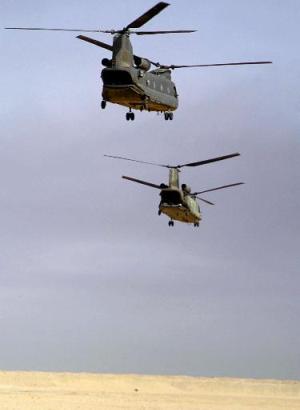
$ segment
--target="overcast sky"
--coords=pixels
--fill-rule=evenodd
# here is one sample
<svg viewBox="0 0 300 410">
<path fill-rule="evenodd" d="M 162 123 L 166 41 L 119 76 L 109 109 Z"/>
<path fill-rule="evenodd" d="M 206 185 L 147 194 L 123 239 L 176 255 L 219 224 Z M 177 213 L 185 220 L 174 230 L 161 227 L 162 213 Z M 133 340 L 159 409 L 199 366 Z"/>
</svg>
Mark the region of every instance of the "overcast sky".
<svg viewBox="0 0 300 410">
<path fill-rule="evenodd" d="M 173 74 L 181 102 L 172 122 L 154 113 L 137 113 L 135 122 L 125 122 L 126 108 L 110 104 L 101 112 L 101 59 L 110 55 L 107 51 L 77 40 L 74 33 L 2 31 L 0 38 L 0 185 L 0 369 L 165 374 L 299 379 L 300 375 L 300 276 L 299 231 L 300 185 L 299 180 L 300 80 L 299 33 L 300 5 L 298 0 L 200 0 L 173 0 L 171 6 L 145 25 L 147 29 L 198 29 L 196 33 L 183 35 L 132 37 L 135 53 L 166 64 L 188 64 L 259 60 L 272 60 L 274 65 L 176 70 Z M 93 28 L 122 28 L 153 5 L 155 0 L 67 1 L 2 0 L 0 4 L 0 25 Z M 122 180 L 122 174 L 160 183 L 168 181 L 165 169 L 103 158 L 104 153 L 166 163 L 197 161 L 238 151 L 241 157 L 193 169 L 183 169 L 181 179 L 197 190 L 244 180 L 246 185 L 204 195 L 217 206 L 200 205 L 203 218 L 199 229 L 180 223 L 169 229 L 167 217 L 157 215 L 158 191 Z M 112 41 L 109 35 L 93 36 L 108 43 Z"/>
</svg>

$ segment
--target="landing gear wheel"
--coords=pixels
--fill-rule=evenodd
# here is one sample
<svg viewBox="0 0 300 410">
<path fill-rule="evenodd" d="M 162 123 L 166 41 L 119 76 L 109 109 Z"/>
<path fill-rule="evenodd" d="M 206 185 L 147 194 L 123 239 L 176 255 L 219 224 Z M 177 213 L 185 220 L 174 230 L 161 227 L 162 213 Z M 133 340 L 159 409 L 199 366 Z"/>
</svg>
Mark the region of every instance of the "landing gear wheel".
<svg viewBox="0 0 300 410">
<path fill-rule="evenodd" d="M 127 121 L 132 120 L 132 122 L 135 118 L 135 114 L 132 112 L 127 112 L 126 115 L 126 119 Z"/>
<path fill-rule="evenodd" d="M 107 101 L 103 100 L 101 102 L 101 108 L 104 109 L 106 108 L 106 102 Z"/>
<path fill-rule="evenodd" d="M 194 227 L 199 227 L 199 223 L 194 223 Z"/>
<path fill-rule="evenodd" d="M 174 221 L 170 220 L 168 223 L 168 225 L 173 227 L 174 225 Z"/>
<path fill-rule="evenodd" d="M 164 115 L 165 120 L 173 120 L 173 113 L 171 112 L 165 112 Z"/>
</svg>

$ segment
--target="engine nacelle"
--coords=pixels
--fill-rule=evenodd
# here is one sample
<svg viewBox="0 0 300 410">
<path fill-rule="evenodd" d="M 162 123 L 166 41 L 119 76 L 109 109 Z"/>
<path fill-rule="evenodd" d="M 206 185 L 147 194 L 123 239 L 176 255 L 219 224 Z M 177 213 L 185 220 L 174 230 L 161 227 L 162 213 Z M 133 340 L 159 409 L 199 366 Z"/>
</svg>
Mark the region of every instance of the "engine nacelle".
<svg viewBox="0 0 300 410">
<path fill-rule="evenodd" d="M 135 65 L 140 69 L 144 71 L 149 71 L 151 67 L 151 63 L 148 59 L 142 58 L 135 56 L 134 59 Z"/>
<path fill-rule="evenodd" d="M 191 192 L 191 187 L 185 184 L 182 184 L 182 189 L 185 193 L 190 194 Z"/>
<path fill-rule="evenodd" d="M 102 65 L 109 68 L 112 67 L 112 60 L 105 58 L 103 59 L 102 60 Z"/>
</svg>

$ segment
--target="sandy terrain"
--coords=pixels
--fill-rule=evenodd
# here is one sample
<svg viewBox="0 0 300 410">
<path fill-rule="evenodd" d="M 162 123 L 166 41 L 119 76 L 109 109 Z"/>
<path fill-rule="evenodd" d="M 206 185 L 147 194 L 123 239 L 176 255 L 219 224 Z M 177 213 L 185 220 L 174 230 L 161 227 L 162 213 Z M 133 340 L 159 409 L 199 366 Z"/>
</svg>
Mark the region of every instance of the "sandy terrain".
<svg viewBox="0 0 300 410">
<path fill-rule="evenodd" d="M 240 410 L 249 409 L 256 410 L 273 409 L 300 410 L 300 381 L 251 380 L 243 379 L 209 378 L 199 378 L 178 376 L 103 375 L 80 373 L 81 374 L 61 373 L 18 372 L 0 372 L 0 410 L 7 410 L 106 410 L 123 409 L 148 410 L 157 409 L 172 410 L 176 409 L 185 410 L 210 410 L 221 409 Z"/>
</svg>

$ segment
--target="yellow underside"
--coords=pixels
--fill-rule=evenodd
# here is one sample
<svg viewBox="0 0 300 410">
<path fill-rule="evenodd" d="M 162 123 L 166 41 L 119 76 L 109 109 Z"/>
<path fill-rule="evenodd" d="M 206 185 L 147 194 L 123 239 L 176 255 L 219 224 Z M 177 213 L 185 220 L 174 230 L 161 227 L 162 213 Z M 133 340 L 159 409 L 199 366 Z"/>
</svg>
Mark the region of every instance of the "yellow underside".
<svg viewBox="0 0 300 410">
<path fill-rule="evenodd" d="M 198 223 L 201 219 L 201 215 L 196 215 L 192 213 L 185 207 L 181 205 L 175 206 L 165 205 L 161 205 L 159 209 L 163 213 L 169 217 L 170 219 L 175 220 L 182 222 L 189 223 Z"/>
<path fill-rule="evenodd" d="M 150 111 L 173 111 L 177 108 L 162 103 L 158 101 L 155 101 L 148 97 L 145 100 L 145 94 L 142 90 L 135 86 L 104 86 L 102 95 L 104 100 L 109 102 L 119 104 L 131 108 L 139 110 L 144 109 Z"/>
</svg>

